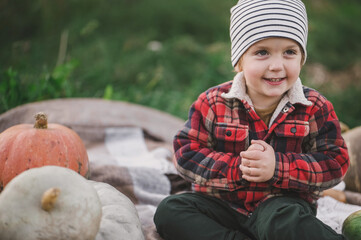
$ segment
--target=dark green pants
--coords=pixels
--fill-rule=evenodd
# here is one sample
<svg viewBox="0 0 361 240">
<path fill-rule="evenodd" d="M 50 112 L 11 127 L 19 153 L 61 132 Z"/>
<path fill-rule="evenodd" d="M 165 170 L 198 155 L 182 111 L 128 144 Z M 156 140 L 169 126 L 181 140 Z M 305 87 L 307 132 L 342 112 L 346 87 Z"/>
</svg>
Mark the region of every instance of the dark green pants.
<svg viewBox="0 0 361 240">
<path fill-rule="evenodd" d="M 306 240 L 328 240 L 345 239 L 343 236 L 338 234 L 328 226 L 315 217 L 316 211 L 306 202 L 298 198 L 286 197 L 274 197 L 262 203 L 250 217 L 245 216 L 237 212 L 219 199 L 196 193 L 183 193 L 185 194 L 173 195 L 163 200 L 158 207 L 154 217 L 154 221 L 158 232 L 165 240 L 242 240 L 246 239 L 269 240 L 291 240 L 295 239 Z"/>
</svg>

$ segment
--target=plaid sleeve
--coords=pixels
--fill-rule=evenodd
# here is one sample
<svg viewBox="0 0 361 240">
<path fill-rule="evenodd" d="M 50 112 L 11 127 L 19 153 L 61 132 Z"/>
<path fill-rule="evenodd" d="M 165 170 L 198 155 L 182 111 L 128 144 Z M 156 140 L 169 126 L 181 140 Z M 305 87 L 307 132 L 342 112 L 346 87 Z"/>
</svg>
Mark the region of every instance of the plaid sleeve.
<svg viewBox="0 0 361 240">
<path fill-rule="evenodd" d="M 175 162 L 178 172 L 187 180 L 200 185 L 230 191 L 237 189 L 242 188 L 241 170 L 239 170 L 240 158 L 239 154 L 235 154 L 230 152 L 226 152 L 216 151 L 214 147 L 214 139 L 213 134 L 215 130 L 215 124 L 217 116 L 216 106 L 212 108 L 206 93 L 203 93 L 191 107 L 188 120 L 183 128 L 177 134 L 174 140 Z"/>
<path fill-rule="evenodd" d="M 311 117 L 309 121 L 310 131 L 309 135 L 304 145 L 302 153 L 298 153 L 286 152 L 287 153 L 276 152 L 276 169 L 273 181 L 273 185 L 279 188 L 310 192 L 321 191 L 334 186 L 341 181 L 347 170 L 349 165 L 349 158 L 346 145 L 341 135 L 340 125 L 331 103 L 327 100 L 320 106 L 314 109 L 314 113 L 311 113 Z"/>
</svg>

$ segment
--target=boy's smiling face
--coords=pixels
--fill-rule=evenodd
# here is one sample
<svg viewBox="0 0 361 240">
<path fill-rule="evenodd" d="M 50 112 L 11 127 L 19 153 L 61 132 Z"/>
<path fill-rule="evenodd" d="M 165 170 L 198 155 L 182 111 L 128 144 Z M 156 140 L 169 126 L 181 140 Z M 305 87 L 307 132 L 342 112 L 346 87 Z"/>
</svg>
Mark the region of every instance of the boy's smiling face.
<svg viewBox="0 0 361 240">
<path fill-rule="evenodd" d="M 274 37 L 276 38 L 268 38 L 255 43 L 245 52 L 235 67 L 237 71 L 243 71 L 244 76 L 247 88 L 247 92 L 256 108 L 266 108 L 280 101 L 284 93 L 288 91 L 291 88 L 298 78 L 301 70 L 303 59 L 303 54 L 301 49 L 297 43 L 293 40 L 286 38 Z"/>
</svg>

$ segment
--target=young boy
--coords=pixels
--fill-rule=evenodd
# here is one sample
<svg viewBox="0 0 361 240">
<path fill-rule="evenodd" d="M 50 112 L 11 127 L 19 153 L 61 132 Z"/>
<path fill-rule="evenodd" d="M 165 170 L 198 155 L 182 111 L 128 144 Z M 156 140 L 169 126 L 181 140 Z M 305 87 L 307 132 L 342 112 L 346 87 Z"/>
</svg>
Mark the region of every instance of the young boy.
<svg viewBox="0 0 361 240">
<path fill-rule="evenodd" d="M 241 0 L 231 10 L 231 19 L 230 32 L 232 47 L 232 63 L 238 73 L 233 80 L 212 88 L 201 94 L 191 107 L 188 120 L 183 129 L 178 132 L 174 141 L 174 145 L 177 171 L 187 180 L 192 181 L 194 192 L 175 195 L 169 197 L 162 201 L 157 210 L 154 219 L 158 232 L 165 239 L 178 240 L 269 239 L 281 240 L 304 239 L 320 240 L 325 239 L 345 239 L 316 218 L 316 202 L 322 191 L 332 187 L 341 181 L 349 165 L 349 159 L 346 146 L 341 134 L 339 123 L 331 103 L 315 90 L 302 86 L 299 74 L 306 59 L 307 17 L 304 4 L 299 0 Z"/>
</svg>

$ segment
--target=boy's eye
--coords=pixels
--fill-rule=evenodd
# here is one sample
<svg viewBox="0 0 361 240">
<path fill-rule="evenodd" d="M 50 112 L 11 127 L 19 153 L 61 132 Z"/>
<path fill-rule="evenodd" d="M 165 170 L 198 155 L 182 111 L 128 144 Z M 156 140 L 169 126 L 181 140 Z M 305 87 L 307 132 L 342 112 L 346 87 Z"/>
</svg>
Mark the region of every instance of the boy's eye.
<svg viewBox="0 0 361 240">
<path fill-rule="evenodd" d="M 298 53 L 294 50 L 290 49 L 288 50 L 286 50 L 285 53 L 287 55 L 295 55 Z"/>
<path fill-rule="evenodd" d="M 268 54 L 269 53 L 265 50 L 260 50 L 256 52 L 256 55 L 260 56 L 264 56 Z"/>
</svg>

